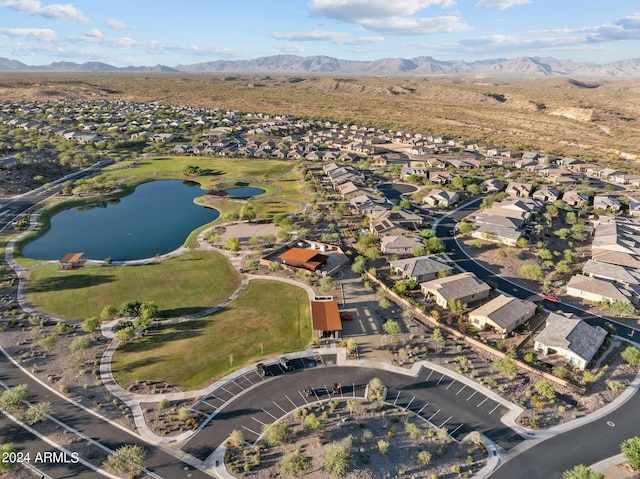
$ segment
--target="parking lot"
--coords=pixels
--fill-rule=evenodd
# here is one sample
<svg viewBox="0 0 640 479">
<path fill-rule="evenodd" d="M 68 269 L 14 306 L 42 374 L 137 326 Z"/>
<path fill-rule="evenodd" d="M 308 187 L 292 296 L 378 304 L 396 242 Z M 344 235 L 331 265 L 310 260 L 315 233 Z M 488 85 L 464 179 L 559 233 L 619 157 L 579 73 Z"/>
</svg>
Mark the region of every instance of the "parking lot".
<svg viewBox="0 0 640 479">
<path fill-rule="evenodd" d="M 480 391 L 449 376 L 431 369 L 423 369 L 417 378 L 384 370 L 337 366 L 321 367 L 314 357 L 291 361 L 295 365 L 292 371 L 284 373 L 277 364 L 269 363 L 268 368 L 275 368 L 276 375 L 263 377 L 255 370 L 243 375 L 194 404 L 195 409 L 209 415 L 208 423 L 181 449 L 203 461 L 220 445 L 224 442 L 233 430 L 241 430 L 246 440 L 252 443 L 258 439 L 264 425 L 272 423 L 295 410 L 308 404 L 331 398 L 364 397 L 366 386 L 373 377 L 379 378 L 387 388 L 386 402 L 396 406 L 406 408 L 438 427 L 445 427 L 453 438 L 459 441 L 470 432 L 476 430 L 484 434 L 507 450 L 524 440 L 499 420 L 509 409 Z M 335 358 L 322 357 L 324 364 L 335 364 Z M 334 391 L 334 383 L 340 384 L 339 390 Z"/>
</svg>

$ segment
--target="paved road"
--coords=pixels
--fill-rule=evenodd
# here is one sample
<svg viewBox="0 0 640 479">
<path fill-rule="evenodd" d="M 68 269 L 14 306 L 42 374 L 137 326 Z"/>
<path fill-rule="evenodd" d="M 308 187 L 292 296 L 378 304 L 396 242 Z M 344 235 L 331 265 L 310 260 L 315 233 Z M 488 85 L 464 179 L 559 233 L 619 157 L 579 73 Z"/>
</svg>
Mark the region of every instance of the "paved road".
<svg viewBox="0 0 640 479">
<path fill-rule="evenodd" d="M 7 227 L 10 223 L 14 221 L 22 214 L 37 204 L 57 194 L 62 188 L 62 184 L 67 181 L 89 177 L 100 172 L 102 168 L 114 163 L 114 160 L 103 160 L 92 165 L 80 171 L 71 174 L 50 183 L 50 187 L 46 189 L 41 187 L 27 193 L 13 197 L 8 199 L 2 200 L 2 208 L 0 208 L 0 231 Z"/>
<path fill-rule="evenodd" d="M 528 479 L 560 479 L 563 471 L 569 469 L 578 464 L 590 465 L 620 453 L 620 443 L 630 437 L 637 436 L 640 430 L 640 394 L 635 393 L 626 403 L 603 418 L 546 440 L 512 458 L 491 475 L 490 479 L 511 479 L 524 476 Z"/>
<path fill-rule="evenodd" d="M 128 433 L 88 412 L 75 406 L 49 390 L 16 367 L 4 354 L 0 354 L 0 379 L 12 387 L 26 382 L 30 394 L 28 398 L 29 402 L 49 401 L 53 408 L 53 417 L 109 448 L 113 450 L 125 444 L 137 444 L 145 448 L 148 453 L 146 464 L 147 468 L 159 476 L 166 479 L 173 479 L 186 478 L 188 473 L 192 479 L 208 479 L 210 476 L 194 468 L 156 447 L 149 445 L 133 433 Z M 25 443 L 12 437 L 11 442 L 20 447 L 26 447 Z M 3 428 L 3 435 L 7 434 Z M 93 477 L 98 476 L 95 472 Z M 72 447 L 68 448 L 73 451 Z"/>
<path fill-rule="evenodd" d="M 30 453 L 30 463 L 43 473 L 53 478 L 59 479 L 66 478 L 95 479 L 98 474 L 91 469 L 78 462 L 74 464 L 71 458 L 67 458 L 67 463 L 49 460 L 45 461 L 37 461 L 36 453 L 41 453 L 40 457 L 45 458 L 42 453 L 49 451 L 56 452 L 60 452 L 55 448 L 12 421 L 3 414 L 0 414 L 0 444 L 11 443 L 15 445 L 19 445 L 19 452 L 25 454 Z"/>
<path fill-rule="evenodd" d="M 318 400 L 328 398 L 327 388 L 331 389 L 335 382 L 342 384 L 341 398 L 363 397 L 365 388 L 372 378 L 379 377 L 388 389 L 387 402 L 408 408 L 439 427 L 445 426 L 456 440 L 460 440 L 472 430 L 478 430 L 506 449 L 512 448 L 524 440 L 502 423 L 499 418 L 507 412 L 507 408 L 472 388 L 456 381 L 450 377 L 425 368 L 417 378 L 380 369 L 335 366 L 302 369 L 264 381 L 258 382 L 250 389 L 227 403 L 217 411 L 204 411 L 215 414 L 212 419 L 196 436 L 183 446 L 182 450 L 204 460 L 236 429 L 243 431 L 246 440 L 253 442 L 258 438 L 263 424 L 268 424 L 299 407 Z M 307 397 L 303 392 L 309 385 L 314 391 L 314 396 Z M 216 406 L 214 399 L 205 398 L 206 403 L 200 405 L 200 409 L 208 403 Z"/>
<path fill-rule="evenodd" d="M 565 303 L 558 304 L 545 301 L 535 292 L 528 291 L 520 286 L 510 282 L 502 277 L 491 272 L 469 258 L 450 234 L 451 230 L 455 228 L 456 222 L 476 211 L 481 201 L 480 199 L 453 213 L 448 217 L 443 218 L 436 228 L 436 235 L 445 241 L 447 255 L 463 269 L 472 272 L 481 279 L 485 281 L 490 280 L 496 283 L 498 289 L 517 298 L 529 300 L 541 304 L 545 307 L 555 311 L 560 310 L 568 313 L 572 313 L 591 325 L 605 328 L 608 322 L 615 327 L 617 335 L 623 338 L 638 341 L 640 337 L 640 329 L 629 326 L 618 322 L 613 319 L 600 317 Z"/>
</svg>

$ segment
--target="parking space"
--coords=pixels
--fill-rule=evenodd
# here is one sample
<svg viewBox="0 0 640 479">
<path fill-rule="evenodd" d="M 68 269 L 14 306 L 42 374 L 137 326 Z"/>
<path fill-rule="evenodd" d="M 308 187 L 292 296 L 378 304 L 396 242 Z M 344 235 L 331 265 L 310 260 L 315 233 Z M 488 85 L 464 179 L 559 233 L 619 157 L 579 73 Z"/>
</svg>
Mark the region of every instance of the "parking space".
<svg viewBox="0 0 640 479">
<path fill-rule="evenodd" d="M 424 369 L 417 380 L 410 385 L 388 388 L 386 401 L 391 404 L 405 408 L 419 415 L 438 428 L 446 428 L 452 438 L 459 441 L 470 432 L 477 429 L 480 423 L 495 422 L 491 419 L 499 419 L 508 409 L 500 403 L 482 393 L 478 390 L 443 373 L 430 369 Z"/>
<path fill-rule="evenodd" d="M 195 402 L 191 407 L 192 410 L 203 414 L 210 418 L 214 416 L 225 404 L 252 387 L 270 377 L 274 377 L 293 372 L 315 367 L 321 364 L 335 364 L 336 359 L 335 355 L 312 355 L 307 357 L 295 358 L 284 360 L 278 360 L 262 363 L 260 363 L 259 367 L 236 377 L 224 384 L 208 395 Z"/>
</svg>

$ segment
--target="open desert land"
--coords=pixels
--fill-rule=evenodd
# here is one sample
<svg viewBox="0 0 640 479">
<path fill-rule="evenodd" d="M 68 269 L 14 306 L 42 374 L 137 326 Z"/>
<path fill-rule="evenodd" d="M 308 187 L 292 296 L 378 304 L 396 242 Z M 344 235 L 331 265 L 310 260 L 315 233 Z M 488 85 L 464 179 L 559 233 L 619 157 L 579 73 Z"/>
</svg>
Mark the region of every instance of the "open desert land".
<svg viewBox="0 0 640 479">
<path fill-rule="evenodd" d="M 640 153 L 637 131 L 640 124 L 640 83 L 636 80 L 582 80 L 560 77 L 542 78 L 474 76 L 380 77 L 237 75 L 203 74 L 129 74 L 123 73 L 101 74 L 1 73 L 0 78 L 0 97 L 17 99 L 121 99 L 134 101 L 240 110 L 331 120 L 452 136 L 515 149 L 532 150 L 560 156 L 577 156 L 584 161 L 604 163 L 613 168 L 639 170 L 634 160 Z"/>
</svg>

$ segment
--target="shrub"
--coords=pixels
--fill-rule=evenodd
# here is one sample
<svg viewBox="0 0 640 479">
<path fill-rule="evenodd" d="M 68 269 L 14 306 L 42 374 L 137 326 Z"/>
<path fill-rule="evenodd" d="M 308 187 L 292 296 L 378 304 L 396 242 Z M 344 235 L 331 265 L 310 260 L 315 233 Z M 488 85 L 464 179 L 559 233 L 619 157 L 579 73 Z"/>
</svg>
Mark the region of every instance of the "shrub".
<svg viewBox="0 0 640 479">
<path fill-rule="evenodd" d="M 280 473 L 288 477 L 296 477 L 308 472 L 311 468 L 311 460 L 298 451 L 295 451 L 284 456 L 280 465 Z"/>
<path fill-rule="evenodd" d="M 345 444 L 333 443 L 327 447 L 323 455 L 323 469 L 330 474 L 337 475 L 343 475 L 353 466 L 354 460 L 352 455 Z"/>
<path fill-rule="evenodd" d="M 69 347 L 72 352 L 77 352 L 86 349 L 91 345 L 91 341 L 89 338 L 82 336 L 74 338 Z"/>
<path fill-rule="evenodd" d="M 379 452 L 384 455 L 385 454 L 387 454 L 389 447 L 389 442 L 382 439 L 377 442 Z"/>
<path fill-rule="evenodd" d="M 420 451 L 418 454 L 418 462 L 422 465 L 426 465 L 430 464 L 432 456 L 430 452 L 424 451 Z"/>
</svg>

